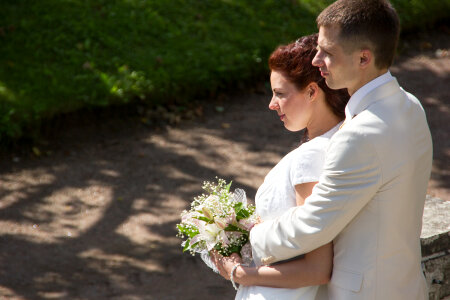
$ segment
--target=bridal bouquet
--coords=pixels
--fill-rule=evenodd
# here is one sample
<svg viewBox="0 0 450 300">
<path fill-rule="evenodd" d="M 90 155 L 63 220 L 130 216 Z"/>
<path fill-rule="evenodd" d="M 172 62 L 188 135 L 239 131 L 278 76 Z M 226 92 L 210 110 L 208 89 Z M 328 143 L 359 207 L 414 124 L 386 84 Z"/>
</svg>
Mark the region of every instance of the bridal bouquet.
<svg viewBox="0 0 450 300">
<path fill-rule="evenodd" d="M 181 213 L 181 223 L 177 225 L 179 237 L 187 239 L 182 242 L 183 252 L 188 251 L 193 255 L 200 253 L 202 258 L 208 266 L 214 269 L 209 259 L 208 251 L 215 250 L 223 256 L 228 256 L 234 253 L 239 253 L 245 262 L 251 262 L 251 248 L 248 242 L 250 229 L 258 222 L 258 218 L 255 212 L 255 206 L 247 203 L 245 191 L 237 188 L 234 192 L 230 192 L 231 182 L 228 185 L 225 180 L 217 178 L 217 183 L 205 182 L 202 187 L 207 193 L 194 198 L 189 211 L 185 210 Z"/>
</svg>

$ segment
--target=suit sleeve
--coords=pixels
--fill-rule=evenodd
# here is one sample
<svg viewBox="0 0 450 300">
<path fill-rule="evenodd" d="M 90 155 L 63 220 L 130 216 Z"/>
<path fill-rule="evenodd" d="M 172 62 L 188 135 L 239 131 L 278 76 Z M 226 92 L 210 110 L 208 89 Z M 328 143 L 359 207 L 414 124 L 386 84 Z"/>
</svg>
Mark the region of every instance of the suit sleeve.
<svg viewBox="0 0 450 300">
<path fill-rule="evenodd" d="M 318 184 L 314 188 L 311 196 L 307 198 L 303 206 L 293 207 L 277 218 L 258 225 L 251 230 L 250 239 L 254 255 L 256 260 L 269 258 L 266 263 L 271 263 L 291 258 L 311 251 L 333 240 L 338 233 L 342 230 L 375 195 L 382 182 L 380 161 L 375 148 L 372 144 L 368 135 L 351 130 L 344 129 L 335 134 L 330 143 L 323 171 Z"/>
</svg>

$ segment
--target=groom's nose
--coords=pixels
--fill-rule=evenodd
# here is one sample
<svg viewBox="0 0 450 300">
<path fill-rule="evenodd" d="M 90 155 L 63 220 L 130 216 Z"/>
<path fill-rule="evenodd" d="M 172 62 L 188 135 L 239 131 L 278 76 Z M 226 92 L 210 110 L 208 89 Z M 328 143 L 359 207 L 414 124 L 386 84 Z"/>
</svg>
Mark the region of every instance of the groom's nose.
<svg viewBox="0 0 450 300">
<path fill-rule="evenodd" d="M 312 65 L 318 67 L 322 66 L 323 64 L 322 54 L 320 50 L 316 53 L 316 54 L 312 61 Z"/>
</svg>

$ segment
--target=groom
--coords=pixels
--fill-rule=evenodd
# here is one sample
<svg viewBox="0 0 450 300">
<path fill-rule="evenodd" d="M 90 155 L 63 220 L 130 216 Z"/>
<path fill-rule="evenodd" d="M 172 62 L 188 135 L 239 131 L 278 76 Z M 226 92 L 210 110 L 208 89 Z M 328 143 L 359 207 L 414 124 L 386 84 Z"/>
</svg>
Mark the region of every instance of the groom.
<svg viewBox="0 0 450 300">
<path fill-rule="evenodd" d="M 256 256 L 266 265 L 302 254 L 334 241 L 334 268 L 328 291 L 329 299 L 384 299 L 428 299 L 427 289 L 420 262 L 421 258 L 420 239 L 422 215 L 432 160 L 432 149 L 431 138 L 424 111 L 419 102 L 414 96 L 404 91 L 388 70 L 392 63 L 399 35 L 399 22 L 397 14 L 389 2 L 382 0 L 338 0 L 325 9 L 317 18 L 319 30 L 318 52 L 312 63 L 319 68 L 328 86 L 334 89 L 347 88 L 351 97 L 346 108 L 346 119 L 344 124 L 331 140 L 322 176 L 303 206 L 293 208 L 277 219 L 263 222 L 252 229 L 250 238 Z"/>
</svg>

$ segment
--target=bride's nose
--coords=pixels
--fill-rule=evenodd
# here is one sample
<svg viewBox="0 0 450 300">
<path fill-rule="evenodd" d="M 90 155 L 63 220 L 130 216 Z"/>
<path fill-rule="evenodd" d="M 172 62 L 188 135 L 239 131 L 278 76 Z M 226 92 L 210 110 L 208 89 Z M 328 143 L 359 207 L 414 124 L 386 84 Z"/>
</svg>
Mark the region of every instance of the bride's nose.
<svg viewBox="0 0 450 300">
<path fill-rule="evenodd" d="M 272 97 L 272 98 L 269 104 L 269 109 L 272 110 L 277 110 L 279 109 L 279 105 L 276 99 L 276 97 Z"/>
</svg>

